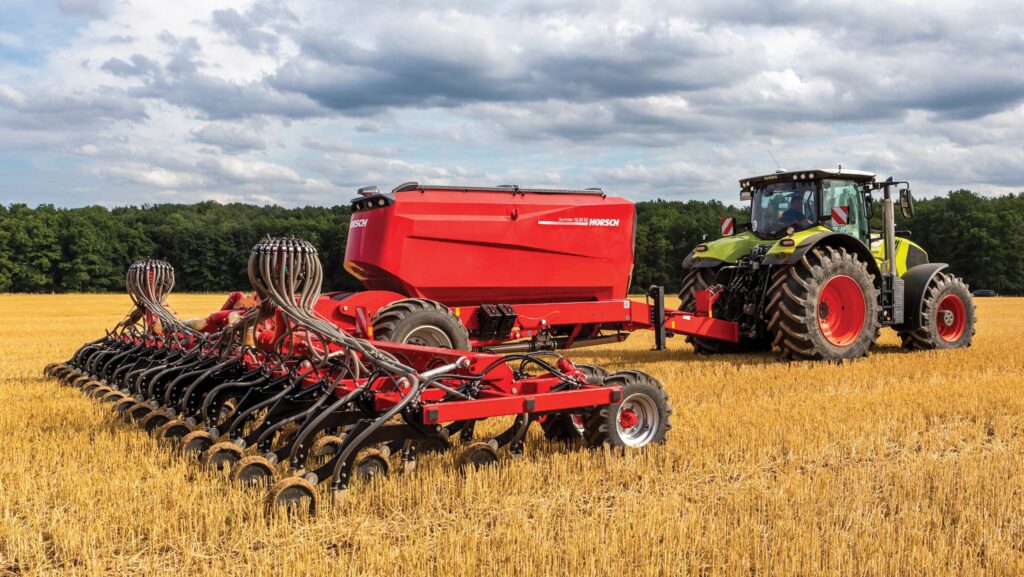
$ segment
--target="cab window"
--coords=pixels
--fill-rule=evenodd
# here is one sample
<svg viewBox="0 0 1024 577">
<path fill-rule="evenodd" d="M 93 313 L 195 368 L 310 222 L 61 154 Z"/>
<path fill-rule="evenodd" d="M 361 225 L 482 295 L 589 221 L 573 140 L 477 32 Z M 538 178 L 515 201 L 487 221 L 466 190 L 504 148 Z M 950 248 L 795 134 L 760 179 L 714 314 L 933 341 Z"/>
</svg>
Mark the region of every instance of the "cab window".
<svg viewBox="0 0 1024 577">
<path fill-rule="evenodd" d="M 846 180 L 827 180 L 822 180 L 822 211 L 821 216 L 827 226 L 837 232 L 848 234 L 857 238 L 866 244 L 868 240 L 868 220 L 864 212 L 864 205 L 862 196 L 855 182 Z M 847 224 L 841 225 L 832 222 L 832 210 L 836 207 L 848 207 Z"/>
</svg>

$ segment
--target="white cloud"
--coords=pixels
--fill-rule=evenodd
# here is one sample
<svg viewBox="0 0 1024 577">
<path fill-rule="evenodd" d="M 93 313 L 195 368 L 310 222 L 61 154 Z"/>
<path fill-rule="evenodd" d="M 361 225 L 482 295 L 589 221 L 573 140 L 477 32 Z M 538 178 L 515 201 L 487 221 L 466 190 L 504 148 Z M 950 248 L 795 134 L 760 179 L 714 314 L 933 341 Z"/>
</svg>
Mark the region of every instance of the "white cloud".
<svg viewBox="0 0 1024 577">
<path fill-rule="evenodd" d="M 633 197 L 717 197 L 731 202 L 736 179 L 773 168 L 769 149 L 788 167 L 841 164 L 905 177 L 926 195 L 966 186 L 990 193 L 1024 190 L 1020 136 L 1024 128 L 1024 14 L 1014 0 L 872 3 L 837 0 L 752 3 L 735 0 L 612 3 L 575 0 L 497 4 L 460 0 L 437 5 L 409 2 L 381 3 L 263 0 L 183 0 L 169 4 L 112 0 L 59 0 L 65 22 L 55 22 L 42 7 L 22 30 L 0 32 L 0 151 L 38 172 L 17 174 L 18 188 L 0 191 L 0 200 L 88 204 L 97 189 L 112 202 L 221 200 L 292 204 L 344 202 L 350 188 L 373 183 L 385 188 L 406 180 L 594 186 Z M 0 165 L 0 180 L 14 177 Z"/>
</svg>

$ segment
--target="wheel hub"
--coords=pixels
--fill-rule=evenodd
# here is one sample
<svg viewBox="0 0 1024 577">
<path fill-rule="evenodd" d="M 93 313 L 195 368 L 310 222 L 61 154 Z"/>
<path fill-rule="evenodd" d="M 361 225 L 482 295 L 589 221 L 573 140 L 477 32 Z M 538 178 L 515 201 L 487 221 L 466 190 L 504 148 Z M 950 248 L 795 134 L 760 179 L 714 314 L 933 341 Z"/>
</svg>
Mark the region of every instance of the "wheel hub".
<svg viewBox="0 0 1024 577">
<path fill-rule="evenodd" d="M 820 291 L 817 304 L 818 324 L 821 333 L 828 342 L 837 347 L 846 347 L 854 344 L 861 335 L 867 320 L 867 307 L 864 293 L 859 284 L 852 277 L 845 275 L 836 275 L 825 282 Z"/>
<path fill-rule="evenodd" d="M 962 337 L 966 328 L 967 320 L 966 306 L 961 298 L 955 294 L 948 294 L 940 301 L 936 316 L 936 327 L 940 338 L 947 342 L 956 342 Z"/>
<path fill-rule="evenodd" d="M 453 346 L 451 340 L 445 332 L 439 328 L 431 325 L 423 325 L 412 330 L 404 339 L 404 343 L 420 346 L 451 349 Z"/>
<path fill-rule="evenodd" d="M 661 422 L 655 401 L 644 393 L 636 393 L 623 400 L 618 409 L 616 416 L 616 425 L 618 436 L 624 445 L 632 447 L 641 447 L 648 444 L 656 435 Z"/>
<path fill-rule="evenodd" d="M 639 422 L 639 418 L 635 412 L 631 409 L 626 409 L 621 412 L 619 416 L 619 426 L 623 429 L 628 430 L 636 427 Z"/>
</svg>

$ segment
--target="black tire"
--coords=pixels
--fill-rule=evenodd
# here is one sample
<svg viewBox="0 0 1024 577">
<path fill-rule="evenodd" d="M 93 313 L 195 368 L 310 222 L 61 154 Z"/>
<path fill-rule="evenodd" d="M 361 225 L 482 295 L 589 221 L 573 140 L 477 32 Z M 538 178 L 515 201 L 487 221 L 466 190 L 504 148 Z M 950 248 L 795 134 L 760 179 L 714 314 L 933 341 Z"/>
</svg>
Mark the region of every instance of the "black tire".
<svg viewBox="0 0 1024 577">
<path fill-rule="evenodd" d="M 921 327 L 913 331 L 899 331 L 903 347 L 909 350 L 922 350 L 963 348 L 971 346 L 976 324 L 976 309 L 971 292 L 965 282 L 955 275 L 939 272 L 934 275 L 926 289 L 922 305 Z M 953 309 L 943 304 L 948 299 L 958 299 L 963 308 L 955 313 Z M 957 321 L 964 322 L 961 330 L 952 329 L 946 321 Z"/>
<path fill-rule="evenodd" d="M 731 354 L 768 351 L 771 347 L 770 341 L 766 339 L 753 339 L 746 337 L 741 337 L 737 343 L 687 335 L 686 342 L 691 345 L 696 353 L 709 355 L 718 354 Z M 696 292 L 704 290 L 714 282 L 718 269 L 708 268 L 696 268 L 691 270 L 685 275 L 679 297 L 681 302 L 679 310 L 687 312 L 696 312 Z"/>
<path fill-rule="evenodd" d="M 867 356 L 880 333 L 879 308 L 880 292 L 866 263 L 843 248 L 819 246 L 809 250 L 799 262 L 781 269 L 774 275 L 769 291 L 769 301 L 766 307 L 767 327 L 773 338 L 772 344 L 780 350 L 784 358 L 791 360 L 842 360 Z M 829 314 L 822 302 L 823 289 L 830 281 L 846 276 L 853 281 L 864 299 L 864 319 L 862 325 L 849 342 L 837 343 L 823 332 L 818 315 Z M 839 314 L 845 314 L 848 308 L 844 303 Z M 855 305 L 850 303 L 850 311 L 855 310 Z"/>
<path fill-rule="evenodd" d="M 603 380 L 606 386 L 620 386 L 622 390 L 622 398 L 620 402 L 596 408 L 587 415 L 584 434 L 584 439 L 589 446 L 596 447 L 607 445 L 614 447 L 628 446 L 638 448 L 653 443 L 665 443 L 668 431 L 671 427 L 669 420 L 672 412 L 667 395 L 661 383 L 649 374 L 633 370 L 624 370 L 609 375 Z M 620 427 L 621 420 L 620 409 L 635 407 L 644 407 L 635 433 Z"/>
<path fill-rule="evenodd" d="M 391 303 L 379 310 L 373 320 L 374 338 L 378 340 L 460 350 L 471 350 L 468 331 L 457 316 L 442 304 L 427 299 L 405 299 Z"/>
<path fill-rule="evenodd" d="M 546 439 L 554 441 L 573 442 L 582 438 L 585 428 L 585 418 L 584 414 L 560 413 L 548 414 L 541 424 Z M 580 364 L 575 366 L 584 374 L 590 384 L 603 385 L 604 379 L 608 376 L 608 372 L 600 366 Z"/>
</svg>

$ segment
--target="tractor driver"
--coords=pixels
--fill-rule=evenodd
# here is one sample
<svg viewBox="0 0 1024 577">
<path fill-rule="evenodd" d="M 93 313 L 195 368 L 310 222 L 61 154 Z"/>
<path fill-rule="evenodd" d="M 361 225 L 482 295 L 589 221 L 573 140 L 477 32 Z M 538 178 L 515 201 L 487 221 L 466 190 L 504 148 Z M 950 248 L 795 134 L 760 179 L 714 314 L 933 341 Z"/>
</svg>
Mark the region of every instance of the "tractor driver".
<svg viewBox="0 0 1024 577">
<path fill-rule="evenodd" d="M 794 226 L 802 228 L 812 225 L 813 223 L 812 219 L 806 215 L 803 209 L 803 203 L 799 193 L 794 193 L 790 198 L 789 206 L 779 217 L 779 223 L 784 226 Z"/>
</svg>

